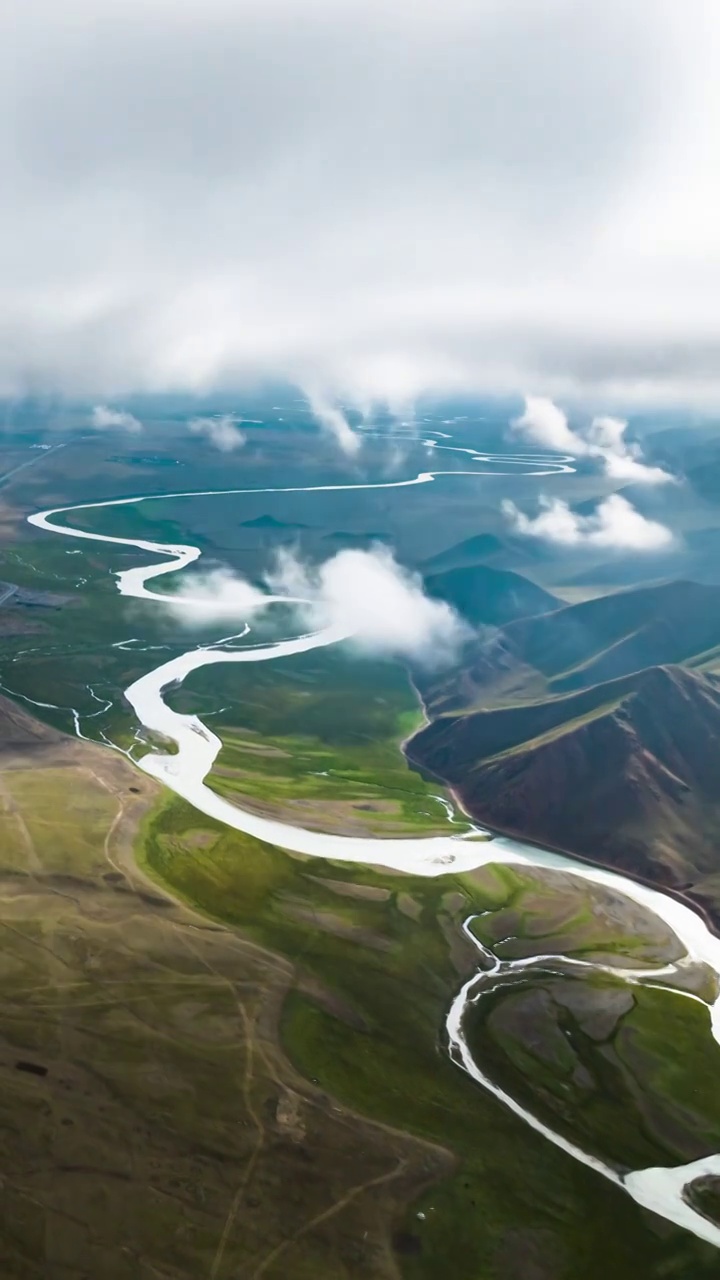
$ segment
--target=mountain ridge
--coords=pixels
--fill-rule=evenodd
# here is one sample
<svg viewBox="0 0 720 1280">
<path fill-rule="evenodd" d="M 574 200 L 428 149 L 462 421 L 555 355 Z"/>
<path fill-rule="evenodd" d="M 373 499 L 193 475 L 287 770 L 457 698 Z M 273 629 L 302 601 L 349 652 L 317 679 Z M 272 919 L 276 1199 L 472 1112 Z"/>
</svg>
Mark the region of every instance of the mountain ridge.
<svg viewBox="0 0 720 1280">
<path fill-rule="evenodd" d="M 702 645 L 720 645 L 720 590 L 682 582 L 609 596 L 513 622 L 465 658 L 464 667 L 420 689 L 429 721 L 405 746 L 409 762 L 450 784 L 469 815 L 492 829 L 605 865 L 666 888 L 686 889 L 694 902 L 709 906 L 714 922 L 720 927 L 720 773 L 717 761 L 720 738 L 720 678 L 710 669 L 718 656 Z M 641 662 L 644 655 L 682 655 L 684 661 Z M 599 670 L 621 672 L 605 679 L 595 678 Z"/>
<path fill-rule="evenodd" d="M 472 625 L 484 625 L 503 626 L 527 616 L 552 611 L 561 603 L 552 595 L 525 577 L 513 571 L 477 564 L 459 567 L 424 577 L 425 590 L 429 597 L 447 602 Z"/>
</svg>

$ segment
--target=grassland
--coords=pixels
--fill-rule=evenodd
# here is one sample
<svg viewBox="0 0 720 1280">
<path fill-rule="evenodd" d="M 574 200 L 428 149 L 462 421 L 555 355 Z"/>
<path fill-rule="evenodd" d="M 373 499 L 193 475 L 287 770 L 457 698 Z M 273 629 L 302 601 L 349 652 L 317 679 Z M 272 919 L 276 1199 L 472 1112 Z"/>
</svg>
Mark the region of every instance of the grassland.
<svg viewBox="0 0 720 1280">
<path fill-rule="evenodd" d="M 212 823 L 176 799 L 158 798 L 120 757 L 94 752 L 39 773 L 20 760 L 4 769 L 0 862 L 3 988 L 0 1004 L 2 1163 L 0 1265 L 11 1280 L 168 1280 L 440 1280 L 715 1280 L 717 1252 L 639 1211 L 626 1196 L 542 1140 L 450 1064 L 443 1040 L 444 1016 L 460 982 L 476 968 L 476 951 L 458 929 L 463 916 L 484 912 L 477 931 L 505 955 L 555 950 L 656 964 L 668 952 L 668 938 L 626 910 L 558 880 L 550 894 L 535 876 L 505 872 L 429 881 L 293 857 Z M 277 670 L 198 672 L 172 704 L 208 717 L 227 742 L 211 785 L 276 811 L 301 813 L 307 826 L 331 812 L 338 829 L 431 830 L 440 816 L 426 784 L 397 759 L 396 741 L 413 727 L 414 703 L 398 669 L 343 671 L 341 655 L 295 659 Z M 154 605 L 120 601 L 109 573 L 147 557 L 97 545 L 74 556 L 68 540 L 35 537 L 7 550 L 0 577 L 73 592 L 78 603 L 43 617 L 40 639 L 9 639 L 2 676 L 30 697 L 93 712 L 87 682 L 116 705 L 88 727 L 126 746 L 134 731 L 120 694 L 132 679 L 188 643 Z M 626 1086 L 610 1119 L 617 1159 L 644 1150 L 669 1151 L 698 1140 L 698 1122 L 715 1125 L 704 1011 L 662 991 L 636 1002 L 613 1023 L 613 1049 L 624 1054 Z M 188 535 L 189 509 L 173 503 L 84 515 L 88 527 L 218 549 L 221 520 L 214 500 L 212 531 Z M 476 1046 L 531 1102 L 555 1115 L 547 1063 L 507 1030 Z M 392 520 L 408 546 L 436 551 L 439 484 L 392 493 Z M 477 529 L 477 493 L 453 491 L 447 514 Z M 108 495 L 103 458 L 72 491 L 78 499 Z M 390 498 L 361 496 L 369 528 L 390 528 Z M 143 466 L 113 471 L 113 493 L 142 489 Z M 36 507 L 72 499 L 40 488 L 39 470 L 26 473 Z M 584 1098 L 571 1074 L 563 1121 L 572 1130 Z M 144 655 L 110 648 L 133 635 L 167 648 Z M 651 1141 L 638 1088 L 664 1108 Z M 139 871 L 133 861 L 133 822 L 152 798 L 136 848 Z M 269 510 L 266 497 L 244 502 L 237 519 Z M 178 480 L 164 467 L 162 484 L 191 488 L 207 479 Z M 44 710 L 46 720 L 70 729 L 69 713 Z M 555 986 L 552 1006 L 568 1011 L 567 992 Z M 605 1111 L 582 1131 L 597 1142 Z M 582 1049 L 596 1071 L 604 1045 Z M 698 1067 L 702 1097 L 687 1093 Z M 19 1061 L 44 1068 L 45 1077 L 16 1067 Z M 307 518 L 300 497 L 290 519 Z M 560 1051 L 552 1025 L 543 1034 Z"/>
<path fill-rule="evenodd" d="M 51 735 L 38 746 L 0 752 L 0 817 L 13 836 L 0 844 L 0 1117 L 0 1274 L 8 1280 L 193 1280 L 292 1276 L 394 1280 L 396 1272 L 389 1244 L 392 1222 L 407 1203 L 451 1165 L 444 1150 L 355 1116 L 293 1070 L 278 1044 L 277 1023 L 294 970 L 290 962 L 178 905 L 143 876 L 132 859 L 139 818 L 158 800 L 156 789 L 121 758 L 91 746 L 55 738 Z"/>
<path fill-rule="evenodd" d="M 563 973 L 562 964 L 518 982 L 500 981 L 480 999 L 473 1012 L 470 1042 L 477 1060 L 493 1078 L 558 1131 L 621 1171 L 665 1164 L 683 1164 L 720 1149 L 720 1108 L 716 1085 L 720 1053 L 710 1037 L 707 1011 L 699 1004 L 658 989 L 628 987 L 606 975 L 591 977 Z M 673 1033 L 673 1051 L 668 1054 L 668 1025 Z"/>
<path fill-rule="evenodd" d="M 287 659 L 277 664 L 205 668 L 190 675 L 181 690 L 168 694 L 168 703 L 181 713 L 192 710 L 206 717 L 224 744 L 207 782 L 222 794 L 311 827 L 346 833 L 408 834 L 447 831 L 446 806 L 436 797 L 441 789 L 408 768 L 398 746 L 421 722 L 421 715 L 404 669 L 398 664 L 365 661 L 361 664 L 344 652 L 323 650 Z"/>
<path fill-rule="evenodd" d="M 443 1044 L 443 1018 L 462 977 L 474 971 L 477 953 L 460 934 L 459 923 L 470 911 L 499 911 L 522 889 L 527 914 L 518 931 L 541 952 L 554 935 L 573 951 L 566 924 L 572 916 L 576 926 L 575 954 L 597 948 L 598 938 L 582 939 L 582 921 L 595 919 L 597 904 L 584 888 L 563 878 L 556 888 L 566 907 L 542 932 L 530 908 L 537 881 L 507 883 L 494 872 L 429 881 L 294 857 L 205 821 L 180 801 L 171 800 L 146 823 L 142 857 L 149 873 L 183 899 L 292 961 L 295 975 L 283 1009 L 281 1038 L 298 1070 L 353 1110 L 430 1142 L 446 1145 L 458 1160 L 457 1172 L 429 1189 L 406 1217 L 395 1218 L 396 1261 L 405 1277 L 426 1280 L 451 1274 L 459 1280 L 544 1280 L 669 1275 L 710 1278 L 717 1258 L 713 1251 L 675 1230 L 656 1238 L 651 1225 L 627 1198 L 531 1132 L 449 1063 Z M 707 1029 L 699 1019 L 679 1024 L 678 1046 L 692 1079 L 692 1065 L 708 1051 Z M 603 932 L 603 951 L 620 953 L 638 920 L 625 920 L 612 902 Z M 672 1092 L 672 1082 L 663 1079 L 657 1061 L 637 1070 L 646 1091 Z M 649 929 L 645 958 L 651 965 L 668 941 Z M 629 1097 L 622 1113 L 629 1132 L 642 1128 L 643 1118 Z M 655 997 L 674 1013 L 673 996 L 661 992 Z M 274 1280 L 294 1272 L 278 1270 Z"/>
</svg>

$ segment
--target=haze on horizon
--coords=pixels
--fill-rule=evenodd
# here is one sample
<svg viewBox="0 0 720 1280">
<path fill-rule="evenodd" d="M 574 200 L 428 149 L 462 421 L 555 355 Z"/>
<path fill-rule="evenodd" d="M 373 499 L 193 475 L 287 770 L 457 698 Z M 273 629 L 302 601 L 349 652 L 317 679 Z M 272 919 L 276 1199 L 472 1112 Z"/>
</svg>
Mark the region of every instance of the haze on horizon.
<svg viewBox="0 0 720 1280">
<path fill-rule="evenodd" d="M 111 399 L 131 391 L 210 390 L 264 377 L 290 379 L 319 397 L 340 395 L 362 406 L 377 396 L 398 408 L 424 391 L 478 390 L 585 399 L 609 409 L 641 401 L 715 407 L 720 401 L 720 180 L 715 155 L 720 122 L 720 8 L 714 0 L 588 0 L 294 0 L 51 0 L 9 0 L 0 17 L 0 153 L 7 196 L 0 212 L 0 395 L 49 390 Z"/>
</svg>

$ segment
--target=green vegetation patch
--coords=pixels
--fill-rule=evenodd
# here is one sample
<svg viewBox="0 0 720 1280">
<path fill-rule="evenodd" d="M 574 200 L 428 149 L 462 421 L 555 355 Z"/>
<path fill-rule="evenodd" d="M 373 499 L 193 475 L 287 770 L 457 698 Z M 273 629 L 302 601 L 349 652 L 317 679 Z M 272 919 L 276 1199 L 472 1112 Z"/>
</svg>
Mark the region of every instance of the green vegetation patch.
<svg viewBox="0 0 720 1280">
<path fill-rule="evenodd" d="M 438 794 L 442 789 L 409 767 L 399 747 L 422 721 L 416 698 L 402 665 L 386 662 L 359 662 L 341 651 L 321 650 L 268 664 L 207 667 L 191 674 L 180 690 L 165 695 L 175 711 L 212 715 L 212 724 L 223 744 L 207 785 L 228 798 L 243 796 L 261 803 L 264 809 L 295 816 L 306 826 L 352 832 L 392 835 L 447 832 L 447 810 Z"/>
<path fill-rule="evenodd" d="M 281 1027 L 285 1048 L 300 1071 L 344 1104 L 379 1122 L 449 1148 L 457 1160 L 457 1173 L 430 1188 L 396 1228 L 397 1263 L 408 1280 L 430 1280 L 450 1274 L 460 1280 L 521 1280 L 538 1257 L 542 1280 L 600 1279 L 659 1275 L 667 1262 L 674 1273 L 709 1280 L 716 1255 L 682 1233 L 671 1232 L 660 1241 L 650 1232 L 630 1199 L 552 1146 L 475 1084 L 449 1060 L 444 1041 L 444 1018 L 462 977 L 476 970 L 477 954 L 466 940 L 451 948 L 449 938 L 468 914 L 496 910 L 507 894 L 504 869 L 490 868 L 481 876 L 452 876 L 429 880 L 315 859 L 299 859 L 202 818 L 182 802 L 172 798 L 147 821 L 140 855 L 148 871 L 202 911 L 241 928 L 242 933 L 289 957 L 295 963 L 295 984 L 285 1003 Z M 633 1130 L 644 1123 L 633 1098 L 627 1095 L 613 1113 Z M 698 1056 L 707 1051 L 707 1029 L 700 1017 L 687 1024 L 683 1052 L 696 1034 Z M 336 886 L 376 887 L 390 892 L 379 896 L 332 890 Z M 566 1119 L 572 1132 L 576 1099 L 568 1095 Z M 524 1074 L 513 1066 L 519 1094 Z M 369 943 L 369 938 L 385 941 L 382 952 Z M 588 886 L 581 885 L 578 915 Z M 547 1062 L 546 1070 L 557 1075 L 557 1063 Z M 520 886 L 524 872 L 512 872 Z M 674 1000 L 662 991 L 652 996 Z M 530 879 L 528 894 L 538 890 Z"/>
</svg>

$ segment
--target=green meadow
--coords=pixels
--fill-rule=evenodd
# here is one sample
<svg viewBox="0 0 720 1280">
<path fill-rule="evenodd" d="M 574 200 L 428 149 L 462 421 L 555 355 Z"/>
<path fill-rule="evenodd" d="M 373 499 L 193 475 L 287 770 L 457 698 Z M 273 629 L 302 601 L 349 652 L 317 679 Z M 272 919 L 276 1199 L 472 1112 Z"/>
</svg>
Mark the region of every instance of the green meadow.
<svg viewBox="0 0 720 1280">
<path fill-rule="evenodd" d="M 524 894 L 527 911 L 518 936 L 541 952 L 567 936 L 568 919 L 575 922 L 576 936 L 567 953 L 585 957 L 599 946 L 597 936 L 583 936 L 582 920 L 591 920 L 595 903 L 586 886 L 563 880 L 558 889 L 566 911 L 549 930 L 530 909 L 538 881 L 513 871 L 512 887 L 498 870 L 431 880 L 294 856 L 205 820 L 183 802 L 171 798 L 146 823 L 139 856 L 148 873 L 193 907 L 293 961 L 295 977 L 282 1009 L 282 1045 L 301 1073 L 360 1114 L 449 1149 L 456 1161 L 456 1173 L 430 1188 L 398 1225 L 402 1273 L 413 1280 L 431 1280 L 451 1273 L 460 1280 L 494 1280 L 525 1273 L 540 1253 L 553 1267 L 536 1273 L 554 1280 L 652 1275 L 654 1266 L 668 1265 L 663 1274 L 711 1279 L 715 1251 L 671 1227 L 657 1237 L 652 1221 L 621 1192 L 559 1151 L 472 1082 L 447 1056 L 443 1026 L 449 1004 L 463 979 L 477 969 L 477 953 L 459 931 L 462 920 L 474 912 L 501 913 L 513 895 Z M 666 1141 L 646 1142 L 641 1093 L 651 1087 L 668 1105 L 669 1124 L 683 1114 L 697 1066 L 709 1082 L 707 1013 L 698 1005 L 667 992 L 633 990 L 631 1004 L 614 1031 L 637 1085 L 611 1104 L 614 1133 L 626 1129 L 624 1150 L 603 1153 L 610 1159 L 653 1150 L 658 1159 L 670 1152 Z M 522 1055 L 518 1045 L 511 1078 L 494 1046 L 487 1069 L 498 1069 L 540 1113 L 547 1082 L 548 1063 Z M 677 1019 L 679 1086 L 654 1054 L 660 1018 Z M 720 1116 L 712 1089 L 705 1088 L 686 1117 L 685 1144 L 697 1142 L 699 1122 L 711 1133 Z M 603 950 L 622 955 L 628 938 L 621 920 L 602 937 Z M 648 921 L 644 958 L 650 970 L 666 942 Z M 607 1117 L 600 1103 L 592 1134 L 582 1133 L 595 1146 Z M 485 1038 L 472 1020 L 479 1062 L 485 1062 Z M 564 1121 L 571 1130 L 577 1098 L 566 1096 Z M 635 959 L 643 950 L 643 939 L 635 937 Z"/>
</svg>

